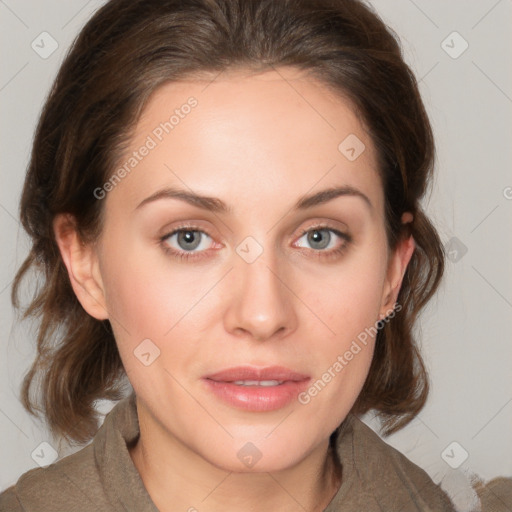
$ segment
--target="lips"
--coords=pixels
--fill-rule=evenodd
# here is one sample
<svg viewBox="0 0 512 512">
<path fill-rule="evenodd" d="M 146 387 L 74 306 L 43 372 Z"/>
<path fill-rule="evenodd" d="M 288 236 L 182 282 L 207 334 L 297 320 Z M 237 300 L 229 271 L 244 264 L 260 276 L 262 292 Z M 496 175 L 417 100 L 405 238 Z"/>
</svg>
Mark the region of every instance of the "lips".
<svg viewBox="0 0 512 512">
<path fill-rule="evenodd" d="M 218 382 L 228 382 L 232 383 L 238 381 L 277 381 L 282 382 L 286 381 L 299 382 L 310 378 L 309 376 L 291 370 L 281 366 L 277 366 L 261 368 L 257 368 L 245 366 L 231 368 L 209 375 L 205 378 Z"/>
<path fill-rule="evenodd" d="M 207 390 L 224 403 L 236 408 L 248 411 L 259 412 L 270 411 L 283 408 L 295 399 L 300 392 L 304 390 L 310 380 L 310 376 L 279 366 L 259 368 L 244 366 L 226 369 L 207 376 L 203 378 Z"/>
</svg>

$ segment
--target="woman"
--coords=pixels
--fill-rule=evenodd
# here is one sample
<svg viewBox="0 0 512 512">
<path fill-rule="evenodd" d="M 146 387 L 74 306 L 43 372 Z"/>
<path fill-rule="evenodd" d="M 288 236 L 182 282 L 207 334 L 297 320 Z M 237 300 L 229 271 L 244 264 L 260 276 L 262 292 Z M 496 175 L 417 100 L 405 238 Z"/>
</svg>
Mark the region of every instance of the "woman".
<svg viewBox="0 0 512 512">
<path fill-rule="evenodd" d="M 443 273 L 443 252 L 438 236 L 419 204 L 432 174 L 434 151 L 432 132 L 414 79 L 391 32 L 371 9 L 355 0 L 200 0 L 188 2 L 153 0 L 112 0 L 99 10 L 82 31 L 63 64 L 40 119 L 21 203 L 21 219 L 34 243 L 13 287 L 13 299 L 29 269 L 40 269 L 45 279 L 25 314 L 40 317 L 37 358 L 23 385 L 22 398 L 29 412 L 35 410 L 29 392 L 36 375 L 41 375 L 41 407 L 52 433 L 90 445 L 46 468 L 29 471 L 0 496 L 2 510 L 67 510 L 208 511 L 245 510 L 370 511 L 453 510 L 450 501 L 425 472 L 381 440 L 357 416 L 373 409 L 380 415 L 385 435 L 404 427 L 422 409 L 428 394 L 427 376 L 412 334 L 415 318 L 437 288 Z M 119 399 L 125 376 L 133 392 L 115 406 L 98 431 L 94 407 L 98 398 Z"/>
</svg>

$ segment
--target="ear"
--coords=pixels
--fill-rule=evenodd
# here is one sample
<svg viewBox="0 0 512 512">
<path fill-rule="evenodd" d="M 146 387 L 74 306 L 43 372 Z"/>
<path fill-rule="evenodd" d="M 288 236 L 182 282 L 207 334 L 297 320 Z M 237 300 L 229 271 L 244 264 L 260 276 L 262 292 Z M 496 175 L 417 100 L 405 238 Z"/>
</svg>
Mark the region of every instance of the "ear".
<svg viewBox="0 0 512 512">
<path fill-rule="evenodd" d="M 397 300 L 398 296 L 406 270 L 415 249 L 415 243 L 412 235 L 402 239 L 397 245 L 395 249 L 392 253 L 389 260 L 386 278 L 383 291 L 380 314 L 379 318 L 382 319 L 389 315 Z M 402 217 L 402 223 L 407 223 L 412 221 L 412 214 L 406 212 Z"/>
<path fill-rule="evenodd" d="M 62 259 L 67 269 L 71 285 L 77 298 L 87 313 L 99 320 L 106 320 L 109 316 L 106 307 L 103 284 L 101 278 L 96 251 L 92 244 L 85 244 L 77 234 L 75 219 L 71 214 L 57 214 L 53 222 L 53 227 L 55 238 L 59 248 Z"/>
</svg>

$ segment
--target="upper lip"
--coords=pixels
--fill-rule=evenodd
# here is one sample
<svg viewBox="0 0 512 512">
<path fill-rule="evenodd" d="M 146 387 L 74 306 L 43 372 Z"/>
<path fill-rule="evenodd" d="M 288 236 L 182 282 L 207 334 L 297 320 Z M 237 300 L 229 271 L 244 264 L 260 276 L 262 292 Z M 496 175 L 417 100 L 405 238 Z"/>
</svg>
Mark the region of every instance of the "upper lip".
<svg viewBox="0 0 512 512">
<path fill-rule="evenodd" d="M 247 366 L 240 366 L 226 369 L 206 376 L 205 378 L 219 382 L 232 382 L 244 380 L 261 381 L 271 380 L 282 381 L 294 381 L 298 382 L 308 379 L 309 376 L 289 369 L 281 366 L 271 366 L 262 368 Z"/>
</svg>

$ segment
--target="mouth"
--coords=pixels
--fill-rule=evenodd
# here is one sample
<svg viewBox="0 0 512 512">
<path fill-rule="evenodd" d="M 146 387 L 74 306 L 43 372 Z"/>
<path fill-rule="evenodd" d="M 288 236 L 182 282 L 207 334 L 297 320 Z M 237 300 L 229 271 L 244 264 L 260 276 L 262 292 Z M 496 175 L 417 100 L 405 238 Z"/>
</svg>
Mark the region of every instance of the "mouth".
<svg viewBox="0 0 512 512">
<path fill-rule="evenodd" d="M 243 366 L 228 369 L 203 377 L 208 390 L 219 400 L 233 407 L 249 411 L 258 412 L 270 411 L 283 408 L 295 399 L 300 392 L 304 390 L 310 380 L 310 376 L 283 367 L 277 366 L 261 368 Z"/>
</svg>

